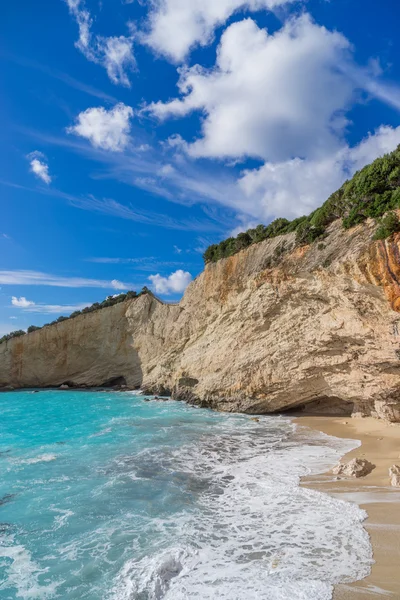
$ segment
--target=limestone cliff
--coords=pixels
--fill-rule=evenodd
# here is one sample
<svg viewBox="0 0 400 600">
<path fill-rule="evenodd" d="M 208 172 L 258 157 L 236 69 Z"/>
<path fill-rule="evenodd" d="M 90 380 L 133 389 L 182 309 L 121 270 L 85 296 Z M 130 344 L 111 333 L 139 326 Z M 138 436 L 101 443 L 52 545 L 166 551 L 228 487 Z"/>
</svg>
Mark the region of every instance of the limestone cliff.
<svg viewBox="0 0 400 600">
<path fill-rule="evenodd" d="M 123 377 L 130 387 L 140 386 L 156 392 L 171 391 L 177 397 L 222 410 L 255 413 L 280 411 L 298 407 L 326 412 L 352 411 L 377 415 L 390 420 L 400 420 L 400 233 L 384 241 L 372 242 L 373 222 L 369 221 L 346 232 L 338 221 L 330 225 L 324 241 L 296 249 L 293 233 L 256 244 L 229 258 L 207 265 L 204 272 L 189 286 L 179 305 L 165 305 L 150 294 L 40 330 L 0 345 L 0 385 L 27 386 L 56 386 L 64 383 L 97 386 Z"/>
</svg>

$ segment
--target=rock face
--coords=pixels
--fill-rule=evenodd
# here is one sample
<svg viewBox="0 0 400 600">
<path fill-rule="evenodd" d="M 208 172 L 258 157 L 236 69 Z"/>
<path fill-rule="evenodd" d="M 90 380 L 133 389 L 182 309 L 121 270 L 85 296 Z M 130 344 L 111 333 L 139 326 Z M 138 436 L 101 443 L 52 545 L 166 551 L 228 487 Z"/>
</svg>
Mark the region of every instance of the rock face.
<svg viewBox="0 0 400 600">
<path fill-rule="evenodd" d="M 150 294 L 51 326 L 0 345 L 0 386 L 97 386 L 117 382 L 161 394 L 172 392 L 176 398 L 225 411 L 239 411 L 256 414 L 293 409 L 323 414 L 371 414 L 392 421 L 400 420 L 400 262 L 400 233 L 383 242 L 372 242 L 373 222 L 367 222 L 346 232 L 338 221 L 332 224 L 323 242 L 295 249 L 293 233 L 261 242 L 231 257 L 209 265 L 190 285 L 178 305 L 164 304 Z"/>
<path fill-rule="evenodd" d="M 393 466 L 389 468 L 389 473 L 391 485 L 394 487 L 400 487 L 400 467 L 397 465 L 393 465 Z"/>
<path fill-rule="evenodd" d="M 339 475 L 349 477 L 357 477 L 355 478 L 363 477 L 369 474 L 376 466 L 364 459 L 355 458 L 346 463 L 339 463 L 331 470 L 335 475 Z"/>
</svg>

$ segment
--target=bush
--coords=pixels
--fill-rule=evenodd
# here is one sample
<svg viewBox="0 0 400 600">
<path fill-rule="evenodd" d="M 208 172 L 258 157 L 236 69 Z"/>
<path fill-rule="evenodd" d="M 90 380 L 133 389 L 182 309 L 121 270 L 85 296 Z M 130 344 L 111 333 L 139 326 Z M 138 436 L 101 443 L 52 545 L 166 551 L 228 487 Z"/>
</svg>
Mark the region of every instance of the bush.
<svg viewBox="0 0 400 600">
<path fill-rule="evenodd" d="M 42 329 L 41 328 L 41 327 L 33 325 L 32 325 L 27 328 L 27 333 L 30 333 L 34 331 Z"/>
<path fill-rule="evenodd" d="M 343 227 L 347 229 L 353 227 L 368 218 L 378 219 L 388 212 L 400 207 L 400 144 L 396 150 L 379 158 L 356 173 L 351 180 L 345 182 L 340 189 L 333 193 L 322 206 L 314 211 L 308 216 L 299 217 L 291 222 L 283 218 L 277 218 L 267 226 L 260 224 L 255 228 L 239 234 L 236 238 L 230 238 L 207 248 L 203 255 L 205 263 L 214 262 L 232 255 L 250 245 L 274 237 L 296 231 L 296 243 L 300 245 L 309 244 L 322 237 L 327 226 L 338 218 L 342 219 Z M 379 235 L 386 236 L 387 231 L 393 232 L 393 224 L 379 229 Z"/>
<path fill-rule="evenodd" d="M 26 332 L 23 330 L 17 330 L 10 332 L 11 333 L 5 335 L 0 338 L 0 343 L 2 343 L 11 339 L 22 336 L 26 335 Z"/>
<path fill-rule="evenodd" d="M 391 211 L 379 220 L 380 225 L 375 234 L 374 237 L 375 240 L 380 240 L 385 239 L 390 236 L 394 233 L 400 231 L 400 221 L 395 212 Z"/>
<path fill-rule="evenodd" d="M 301 245 L 310 244 L 323 235 L 325 231 L 324 227 L 321 226 L 317 227 L 307 220 L 302 222 L 298 227 L 296 231 L 296 244 Z"/>
<path fill-rule="evenodd" d="M 80 311 L 73 311 L 69 317 L 62 316 L 51 322 L 40 327 L 32 325 L 28 327 L 27 333 L 30 333 L 39 329 L 51 326 L 76 317 L 82 314 L 89 313 L 132 299 L 137 298 L 142 294 L 151 293 L 145 285 L 139 295 L 136 291 L 129 291 L 126 293 L 122 293 L 115 296 L 108 296 L 105 300 L 100 303 L 96 302 L 90 306 L 86 307 Z M 25 335 L 24 330 L 17 330 L 0 338 L 0 343 L 21 335 Z"/>
</svg>

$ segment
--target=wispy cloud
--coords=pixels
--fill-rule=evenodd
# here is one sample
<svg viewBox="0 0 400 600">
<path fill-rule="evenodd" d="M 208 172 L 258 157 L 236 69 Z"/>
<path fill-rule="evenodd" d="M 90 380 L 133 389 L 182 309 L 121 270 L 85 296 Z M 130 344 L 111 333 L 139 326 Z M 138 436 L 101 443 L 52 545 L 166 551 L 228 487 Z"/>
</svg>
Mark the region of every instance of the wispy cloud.
<svg viewBox="0 0 400 600">
<path fill-rule="evenodd" d="M 88 84 L 78 80 L 68 74 L 24 57 L 6 56 L 6 58 L 16 64 L 37 70 L 54 79 L 56 79 L 62 82 L 66 85 L 93 97 L 100 99 L 106 102 L 115 104 L 118 100 L 113 96 L 106 93 Z"/>
<path fill-rule="evenodd" d="M 70 305 L 58 305 L 38 303 L 37 305 L 33 300 L 28 300 L 24 297 L 16 298 L 18 297 L 13 296 L 11 302 L 12 307 L 21 309 L 24 312 L 31 312 L 49 314 L 53 314 L 70 313 L 76 310 L 81 310 L 92 303 L 89 302 Z M 16 319 L 17 317 L 12 316 L 10 319 Z"/>
<path fill-rule="evenodd" d="M 88 302 L 86 303 L 81 303 L 69 305 L 57 305 L 35 304 L 22 310 L 25 312 L 33 313 L 50 314 L 69 314 L 75 311 L 81 310 L 93 303 Z"/>
<path fill-rule="evenodd" d="M 101 257 L 94 257 L 92 258 L 87 258 L 86 261 L 89 262 L 103 264 L 135 264 L 152 261 L 157 259 L 154 257 L 127 258 L 123 258 Z"/>
<path fill-rule="evenodd" d="M 71 205 L 77 208 L 129 220 L 135 221 L 143 224 L 178 230 L 207 231 L 220 230 L 220 226 L 208 220 L 192 219 L 184 219 L 178 220 L 164 214 L 141 210 L 131 205 L 122 204 L 112 199 L 100 199 L 90 196 L 79 198 L 65 194 L 61 194 L 68 199 Z"/>
<path fill-rule="evenodd" d="M 84 55 L 90 61 L 101 65 L 105 68 L 110 79 L 113 83 L 122 85 L 126 87 L 130 87 L 129 72 L 136 69 L 136 63 L 133 51 L 133 36 L 119 36 L 105 37 L 98 35 L 93 36 L 91 29 L 92 28 L 93 20 L 85 5 L 84 0 L 66 0 L 70 13 L 75 19 L 78 25 L 79 31 L 79 38 L 75 45 Z"/>
<path fill-rule="evenodd" d="M 87 196 L 79 197 L 61 191 L 53 188 L 50 191 L 45 188 L 32 188 L 4 180 L 0 180 L 0 184 L 5 186 L 23 190 L 33 193 L 37 193 L 61 198 L 67 201 L 73 207 L 137 222 L 146 225 L 178 230 L 203 231 L 221 231 L 222 227 L 218 223 L 208 220 L 194 219 L 175 219 L 162 213 L 142 210 L 129 205 L 122 204 L 112 199 L 98 199 L 91 195 Z"/>
<path fill-rule="evenodd" d="M 154 271 L 158 269 L 166 269 L 184 267 L 188 267 L 190 263 L 179 261 L 167 261 L 153 257 L 127 258 L 96 257 L 95 257 L 86 259 L 87 262 L 102 264 L 120 264 L 133 266 L 136 271 Z"/>
<path fill-rule="evenodd" d="M 205 168 L 170 146 L 149 147 L 145 153 L 141 149 L 146 141 L 141 133 L 132 125 L 131 143 L 125 152 L 110 152 L 69 137 L 54 136 L 30 129 L 20 129 L 24 134 L 32 137 L 39 142 L 67 148 L 93 161 L 101 164 L 101 170 L 90 175 L 96 179 L 115 179 L 127 185 L 145 190 L 171 202 L 187 206 L 198 204 L 205 208 L 206 203 L 212 202 L 233 208 L 237 207 L 241 209 L 245 199 L 241 190 L 237 185 L 237 177 L 229 170 L 222 170 L 217 166 Z M 233 218 L 228 225 L 222 225 L 219 214 L 211 231 L 217 225 L 219 231 L 224 228 L 232 229 L 236 223 Z M 170 163 L 174 163 L 176 168 L 165 170 L 166 152 Z M 212 209 L 209 212 L 212 219 Z M 173 151 L 173 156 L 168 155 Z"/>
<path fill-rule="evenodd" d="M 0 270 L 0 284 L 6 285 L 49 286 L 57 287 L 78 288 L 89 287 L 94 288 L 117 289 L 133 289 L 138 286 L 133 283 L 126 283 L 115 280 L 110 281 L 106 280 L 91 279 L 78 277 L 64 277 L 31 270 Z"/>
</svg>

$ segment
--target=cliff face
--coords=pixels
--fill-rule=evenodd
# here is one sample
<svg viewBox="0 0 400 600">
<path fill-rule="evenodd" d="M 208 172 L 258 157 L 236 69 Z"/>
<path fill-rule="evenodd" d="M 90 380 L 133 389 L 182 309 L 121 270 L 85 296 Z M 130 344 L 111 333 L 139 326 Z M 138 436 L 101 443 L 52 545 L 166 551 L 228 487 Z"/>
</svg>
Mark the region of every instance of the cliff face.
<svg viewBox="0 0 400 600">
<path fill-rule="evenodd" d="M 227 259 L 207 265 L 204 272 L 190 285 L 179 305 L 165 305 L 149 294 L 0 344 L 0 384 L 19 386 L 59 385 L 65 382 L 81 385 L 100 385 L 123 376 L 129 386 L 140 386 L 156 392 L 171 391 L 177 397 L 222 410 L 255 413 L 280 411 L 298 407 L 319 412 L 374 414 L 390 420 L 400 419 L 400 233 L 383 242 L 372 242 L 373 223 L 367 222 L 346 232 L 338 221 L 332 225 L 322 243 L 295 249 L 292 234 L 261 242 Z"/>
</svg>

